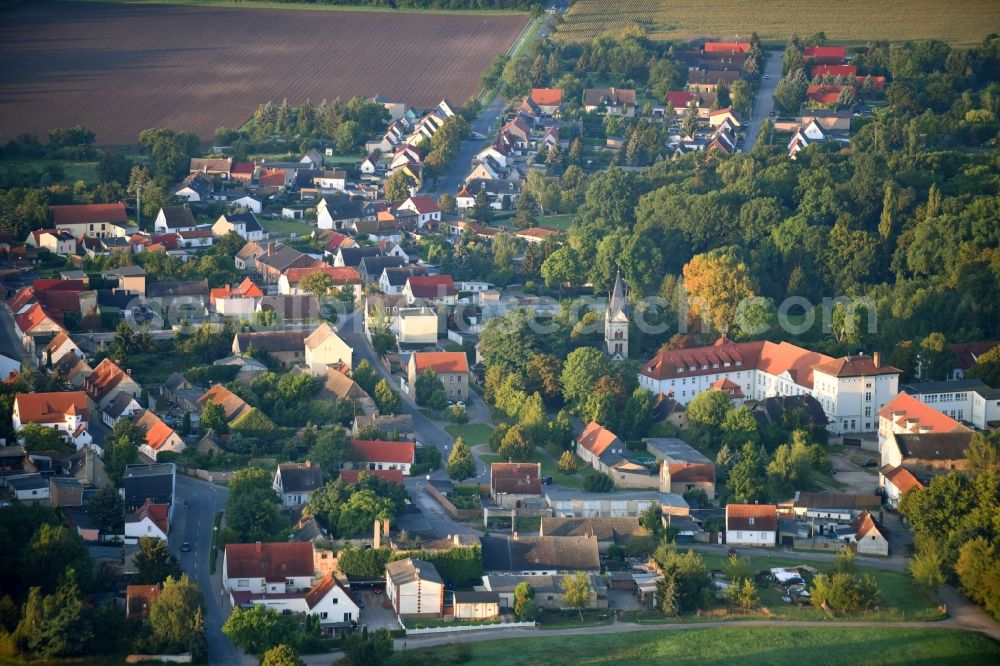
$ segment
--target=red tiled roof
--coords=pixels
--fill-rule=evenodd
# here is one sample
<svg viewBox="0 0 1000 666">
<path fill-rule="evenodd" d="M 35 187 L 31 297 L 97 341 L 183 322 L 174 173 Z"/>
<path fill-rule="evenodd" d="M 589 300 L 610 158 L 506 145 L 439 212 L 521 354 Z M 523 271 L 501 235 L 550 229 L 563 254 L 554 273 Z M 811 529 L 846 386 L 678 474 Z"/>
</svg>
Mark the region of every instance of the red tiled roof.
<svg viewBox="0 0 1000 666">
<path fill-rule="evenodd" d="M 707 41 L 704 46 L 704 53 L 725 53 L 740 52 L 744 53 L 750 51 L 750 44 L 747 42 L 719 42 Z"/>
<path fill-rule="evenodd" d="M 727 530 L 764 531 L 777 531 L 777 506 L 769 504 L 764 505 L 750 504 L 729 504 L 726 508 L 726 514 Z"/>
<path fill-rule="evenodd" d="M 348 236 L 335 232 L 328 236 L 329 239 L 325 249 L 329 252 L 334 253 L 340 248 L 345 240 L 351 240 Z"/>
<path fill-rule="evenodd" d="M 886 80 L 885 76 L 870 76 L 872 84 L 875 91 L 881 92 L 884 88 Z M 865 82 L 868 77 L 862 76 L 856 76 L 856 85 L 859 89 Z"/>
<path fill-rule="evenodd" d="M 870 512 L 866 510 L 851 523 L 856 526 L 857 530 L 854 540 L 859 541 L 873 532 L 878 535 L 882 535 L 881 534 Z"/>
<path fill-rule="evenodd" d="M 907 431 L 915 433 L 930 431 L 940 433 L 966 429 L 961 423 L 904 392 L 903 392 L 879 410 L 879 416 L 890 420 Z"/>
<path fill-rule="evenodd" d="M 814 370 L 833 376 L 840 377 L 869 376 L 891 374 L 900 374 L 902 370 L 886 365 L 876 365 L 873 357 L 863 356 L 849 356 L 835 359 L 815 366 Z"/>
<path fill-rule="evenodd" d="M 403 441 L 399 442 L 380 440 L 360 440 L 354 439 L 351 444 L 360 457 L 366 462 L 397 463 L 404 463 L 413 464 L 415 455 L 415 443 L 410 441 Z"/>
<path fill-rule="evenodd" d="M 259 185 L 262 186 L 280 187 L 285 185 L 286 180 L 285 171 L 278 169 L 269 169 L 262 171 L 259 177 Z"/>
<path fill-rule="evenodd" d="M 824 59 L 843 61 L 846 56 L 846 49 L 842 46 L 806 46 L 803 50 L 803 55 L 806 60 L 819 58 Z"/>
<path fill-rule="evenodd" d="M 614 433 L 608 430 L 596 422 L 592 421 L 586 427 L 577 438 L 577 443 L 582 446 L 595 456 L 599 456 L 605 452 L 615 441 L 621 441 Z"/>
<path fill-rule="evenodd" d="M 49 207 L 53 220 L 54 226 L 85 223 L 127 223 L 128 219 L 126 213 L 124 203 L 107 204 L 59 205 Z"/>
<path fill-rule="evenodd" d="M 323 579 L 318 582 L 306 593 L 305 598 L 308 608 L 313 608 L 333 589 L 341 586 L 332 573 L 327 573 Z"/>
<path fill-rule="evenodd" d="M 543 239 L 554 234 L 560 233 L 559 231 L 554 229 L 543 227 L 531 227 L 517 232 L 515 235 L 518 237 L 529 238 L 538 238 Z"/>
<path fill-rule="evenodd" d="M 411 292 L 414 297 L 427 298 L 433 298 L 457 294 L 451 275 L 436 275 L 434 276 L 410 276 L 407 281 Z"/>
<path fill-rule="evenodd" d="M 15 321 L 19 329 L 24 333 L 29 333 L 38 326 L 48 320 L 54 323 L 58 324 L 43 308 L 40 303 L 35 303 L 28 310 L 21 314 L 15 316 Z"/>
<path fill-rule="evenodd" d="M 158 527 L 163 534 L 169 535 L 169 519 L 168 515 L 169 509 L 169 504 L 159 504 L 153 503 L 151 499 L 147 499 L 144 505 L 134 514 L 135 522 L 139 522 L 143 520 L 147 517 Z"/>
<path fill-rule="evenodd" d="M 853 65 L 840 65 L 818 64 L 812 67 L 812 76 L 821 76 L 826 75 L 855 77 L 857 74 L 857 67 Z"/>
<path fill-rule="evenodd" d="M 88 413 L 88 406 L 86 394 L 81 391 L 37 393 L 25 394 L 15 394 L 15 406 L 22 423 L 36 423 L 41 424 L 62 423 L 65 419 L 65 415 L 74 412 L 86 420 Z"/>
<path fill-rule="evenodd" d="M 21 310 L 26 305 L 32 301 L 35 297 L 35 292 L 32 286 L 28 285 L 19 289 L 9 303 L 10 310 L 15 313 Z"/>
<path fill-rule="evenodd" d="M 128 376 L 122 369 L 109 359 L 105 358 L 84 381 L 84 390 L 95 403 L 99 403 L 105 397 L 120 383 Z"/>
<path fill-rule="evenodd" d="M 252 407 L 238 396 L 221 384 L 215 384 L 197 399 L 198 404 L 204 406 L 207 402 L 211 402 L 220 406 L 223 408 L 227 421 L 232 421 L 238 418 Z"/>
<path fill-rule="evenodd" d="M 235 162 L 232 167 L 230 173 L 233 174 L 243 174 L 252 175 L 256 166 L 251 162 Z"/>
<path fill-rule="evenodd" d="M 431 369 L 438 374 L 445 373 L 452 373 L 469 372 L 468 358 L 465 352 L 414 352 L 413 357 L 416 373 L 420 373 L 427 369 Z"/>
<path fill-rule="evenodd" d="M 214 288 L 210 290 L 210 301 L 213 305 L 217 299 L 242 298 L 263 298 L 263 293 L 250 278 L 246 278 L 235 288 L 228 285 L 218 288 Z"/>
<path fill-rule="evenodd" d="M 178 231 L 177 235 L 182 238 L 188 239 L 213 237 L 212 230 L 206 229 L 197 229 L 193 230 Z"/>
<path fill-rule="evenodd" d="M 898 489 L 901 494 L 913 489 L 923 489 L 924 485 L 908 470 L 901 466 L 897 467 L 887 466 L 881 470 L 882 475 L 894 486 Z"/>
<path fill-rule="evenodd" d="M 392 470 L 344 470 L 340 472 L 340 477 L 344 479 L 345 483 L 354 484 L 358 482 L 359 477 L 362 472 L 372 475 L 382 480 L 403 485 L 404 479 L 402 471 L 397 468 Z"/>
<path fill-rule="evenodd" d="M 152 450 L 159 450 L 172 436 L 176 435 L 174 429 L 169 426 L 152 411 L 145 410 L 136 422 L 137 425 L 145 429 L 145 440 Z"/>
<path fill-rule="evenodd" d="M 332 283 L 336 285 L 349 285 L 360 284 L 361 280 L 360 276 L 356 269 L 352 267 L 335 267 L 321 262 L 314 266 L 304 268 L 300 267 L 289 268 L 283 274 L 290 285 L 297 285 L 307 276 L 316 273 L 323 273 L 330 276 Z"/>
<path fill-rule="evenodd" d="M 1000 341 L 985 341 L 981 342 L 954 344 L 949 344 L 948 347 L 955 353 L 955 367 L 963 370 L 967 370 L 972 367 L 980 356 L 1000 345 Z"/>
<path fill-rule="evenodd" d="M 521 494 L 541 494 L 541 487 L 540 468 L 538 463 L 491 463 L 490 472 L 493 492 Z"/>
<path fill-rule="evenodd" d="M 226 571 L 229 578 L 264 578 L 269 581 L 284 581 L 289 577 L 303 577 L 312 576 L 314 572 L 313 547 L 310 542 L 281 542 L 259 543 L 249 544 L 227 544 L 225 552 Z"/>
<path fill-rule="evenodd" d="M 557 88 L 533 88 L 530 95 L 531 99 L 539 106 L 554 106 L 562 103 L 562 90 Z"/>
<path fill-rule="evenodd" d="M 702 482 L 707 482 L 714 483 L 716 479 L 716 469 L 713 464 L 667 463 L 667 467 L 672 482 L 687 482 L 691 483 Z"/>
<path fill-rule="evenodd" d="M 128 585 L 126 591 L 126 617 L 133 619 L 147 619 L 152 604 L 158 597 L 161 591 L 160 584 L 154 585 Z"/>
<path fill-rule="evenodd" d="M 433 197 L 425 195 L 416 196 L 410 197 L 409 201 L 414 207 L 417 212 L 421 214 L 430 214 L 440 212 L 440 207 Z"/>
<path fill-rule="evenodd" d="M 850 86 L 810 84 L 807 90 L 807 99 L 824 104 L 833 104 L 838 102 L 841 91 Z"/>
<path fill-rule="evenodd" d="M 720 378 L 710 385 L 709 389 L 724 392 L 738 398 L 743 398 L 744 396 L 741 386 L 727 378 Z"/>
</svg>

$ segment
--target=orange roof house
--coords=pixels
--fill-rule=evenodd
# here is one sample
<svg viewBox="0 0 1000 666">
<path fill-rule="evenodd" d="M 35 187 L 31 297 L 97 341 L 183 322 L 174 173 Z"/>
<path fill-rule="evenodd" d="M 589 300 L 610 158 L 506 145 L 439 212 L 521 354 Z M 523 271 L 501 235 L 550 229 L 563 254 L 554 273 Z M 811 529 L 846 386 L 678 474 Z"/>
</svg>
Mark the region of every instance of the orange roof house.
<svg viewBox="0 0 1000 666">
<path fill-rule="evenodd" d="M 912 489 L 923 489 L 924 485 L 908 470 L 901 466 L 895 466 L 887 465 L 880 470 L 881 475 L 898 490 L 899 496 Z"/>
<path fill-rule="evenodd" d="M 317 273 L 322 273 L 328 275 L 334 285 L 361 285 L 361 278 L 357 270 L 352 267 L 336 267 L 323 263 L 308 267 L 297 267 L 289 268 L 282 274 L 290 286 L 298 285 L 305 277 Z"/>
<path fill-rule="evenodd" d="M 853 65 L 839 65 L 817 64 L 812 67 L 812 77 L 829 75 L 837 77 L 844 76 L 849 77 L 853 77 L 857 76 L 857 67 Z"/>
<path fill-rule="evenodd" d="M 67 415 L 76 415 L 86 422 L 88 415 L 88 406 L 86 394 L 81 391 L 15 394 L 13 414 L 15 429 L 21 424 L 34 423 L 42 425 L 53 425 L 65 423 Z"/>
<path fill-rule="evenodd" d="M 841 92 L 846 88 L 854 86 L 832 85 L 810 84 L 807 89 L 807 99 L 811 101 L 826 105 L 836 104 L 840 97 Z"/>
<path fill-rule="evenodd" d="M 288 578 L 299 578 L 312 577 L 315 570 L 312 542 L 257 542 L 250 544 L 228 544 L 225 549 L 224 562 L 224 576 L 229 579 L 249 578 L 264 579 L 269 582 L 285 583 Z"/>
<path fill-rule="evenodd" d="M 210 289 L 210 303 L 214 306 L 216 300 L 224 300 L 232 298 L 262 298 L 264 294 L 256 284 L 249 278 L 245 278 L 238 286 L 232 287 L 228 284 L 223 287 Z"/>
<path fill-rule="evenodd" d="M 532 101 L 540 107 L 557 107 L 561 105 L 563 100 L 562 90 L 557 88 L 532 88 L 530 96 Z"/>
<path fill-rule="evenodd" d="M 34 303 L 19 314 L 15 315 L 14 319 L 17 327 L 23 335 L 28 336 L 35 334 L 58 332 L 64 330 L 61 324 L 44 309 L 40 303 Z"/>
<path fill-rule="evenodd" d="M 59 205 L 48 207 L 55 227 L 77 224 L 118 223 L 124 224 L 128 223 L 128 219 L 123 202 L 107 204 Z"/>
<path fill-rule="evenodd" d="M 842 46 L 806 46 L 803 50 L 803 56 L 804 60 L 817 64 L 830 64 L 835 65 L 843 63 L 846 57 L 846 48 Z"/>
<path fill-rule="evenodd" d="M 158 597 L 161 591 L 161 587 L 158 583 L 154 585 L 128 585 L 126 591 L 126 617 L 130 619 L 144 619 L 148 618 L 150 609 L 153 603 Z"/>
<path fill-rule="evenodd" d="M 593 420 L 584 429 L 576 438 L 578 456 L 584 457 L 582 451 L 586 451 L 594 459 L 599 458 L 610 449 L 624 448 L 624 444 L 619 437 Z"/>
<path fill-rule="evenodd" d="M 777 506 L 772 504 L 728 504 L 726 508 L 726 526 L 727 532 L 741 531 L 764 532 L 777 532 Z"/>
<path fill-rule="evenodd" d="M 144 504 L 134 513 L 126 516 L 126 523 L 136 523 L 141 522 L 147 518 L 161 531 L 163 535 L 169 536 L 170 527 L 169 522 L 169 505 L 165 503 L 155 503 L 150 499 L 147 498 Z"/>
<path fill-rule="evenodd" d="M 141 393 L 141 387 L 124 371 L 110 359 L 105 358 L 84 381 L 83 388 L 87 395 L 98 408 L 102 408 L 115 397 L 118 391 L 125 391 L 137 399 Z"/>
<path fill-rule="evenodd" d="M 904 392 L 903 392 L 879 410 L 880 422 L 880 430 L 883 430 L 882 425 L 886 426 L 883 434 L 894 433 L 911 433 L 915 434 L 930 432 L 942 433 L 969 430 L 963 424 Z"/>
<path fill-rule="evenodd" d="M 490 468 L 491 490 L 493 494 L 540 495 L 542 491 L 540 469 L 540 463 L 509 463 L 499 462 L 491 464 Z"/>
<path fill-rule="evenodd" d="M 166 451 L 173 452 L 179 452 L 186 448 L 184 441 L 176 431 L 164 422 L 156 414 L 149 410 L 144 410 L 135 423 L 145 431 L 145 443 L 139 448 L 147 456 L 156 460 L 159 453 Z"/>
<path fill-rule="evenodd" d="M 443 275 L 425 276 L 411 275 L 407 280 L 406 287 L 414 298 L 440 298 L 457 294 L 453 279 L 450 275 Z"/>
<path fill-rule="evenodd" d="M 465 373 L 469 372 L 468 358 L 465 352 L 415 352 L 412 356 L 412 361 L 418 374 L 426 370 L 430 369 L 439 374 L 450 373 Z"/>
<path fill-rule="evenodd" d="M 743 399 L 745 396 L 740 385 L 727 378 L 720 378 L 710 385 L 709 390 L 723 392 L 728 394 L 735 399 Z"/>
<path fill-rule="evenodd" d="M 750 49 L 750 42 L 719 42 L 709 41 L 704 44 L 704 53 L 747 53 Z"/>
<path fill-rule="evenodd" d="M 235 421 L 253 408 L 241 398 L 221 384 L 215 384 L 199 397 L 197 403 L 203 407 L 210 402 L 222 407 L 227 421 Z"/>
<path fill-rule="evenodd" d="M 406 466 L 401 468 L 404 474 L 408 473 L 409 466 L 413 464 L 415 455 L 415 443 L 410 441 L 360 440 L 354 439 L 351 446 L 364 463 L 375 464 L 398 465 Z"/>
</svg>

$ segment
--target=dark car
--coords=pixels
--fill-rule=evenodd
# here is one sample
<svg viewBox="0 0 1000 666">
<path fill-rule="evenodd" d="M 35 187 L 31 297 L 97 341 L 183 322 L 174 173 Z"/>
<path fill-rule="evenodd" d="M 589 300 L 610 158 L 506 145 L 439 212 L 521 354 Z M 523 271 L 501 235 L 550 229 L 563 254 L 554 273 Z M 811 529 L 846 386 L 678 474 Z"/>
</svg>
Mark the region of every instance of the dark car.
<svg viewBox="0 0 1000 666">
<path fill-rule="evenodd" d="M 553 481 L 553 477 L 551 476 L 546 476 L 541 479 L 543 485 L 552 485 Z"/>
<path fill-rule="evenodd" d="M 189 542 L 183 542 L 180 548 L 181 552 L 190 552 L 192 548 Z"/>
<path fill-rule="evenodd" d="M 878 466 L 878 462 L 876 461 L 871 460 L 867 460 L 863 462 L 859 465 L 863 468 L 870 468 Z"/>
</svg>

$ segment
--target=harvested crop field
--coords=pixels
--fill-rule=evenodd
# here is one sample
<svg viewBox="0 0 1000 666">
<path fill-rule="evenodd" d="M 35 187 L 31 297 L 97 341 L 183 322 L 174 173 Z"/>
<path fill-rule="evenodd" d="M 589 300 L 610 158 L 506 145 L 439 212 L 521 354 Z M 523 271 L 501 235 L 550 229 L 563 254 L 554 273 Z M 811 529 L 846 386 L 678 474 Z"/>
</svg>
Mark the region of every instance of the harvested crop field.
<svg viewBox="0 0 1000 666">
<path fill-rule="evenodd" d="M 527 14 L 489 15 L 379 12 L 315 11 L 102 3 L 20 2 L 0 8 L 0 140 L 28 132 L 44 137 L 50 129 L 83 124 L 96 133 L 98 145 L 135 143 L 140 130 L 155 126 L 196 133 L 208 140 L 217 127 L 242 125 L 262 101 L 288 99 L 290 104 L 357 95 L 381 95 L 419 107 L 432 107 L 445 97 L 459 105 L 478 92 L 481 74 L 494 56 L 507 50 L 527 22 Z"/>
<path fill-rule="evenodd" d="M 610 3 L 605 0 L 576 0 L 555 37 L 562 40 L 589 40 L 605 32 L 613 34 L 637 27 L 651 38 L 681 40 L 710 36 L 732 39 L 756 31 L 762 40 L 771 44 L 784 43 L 793 32 L 804 37 L 823 30 L 831 42 L 859 44 L 876 39 L 896 41 L 934 39 L 965 46 L 979 44 L 988 33 L 1000 31 L 1000 2 L 993 0 L 838 0 L 818 10 L 816 3 L 806 0 L 723 0 L 626 0 Z"/>
</svg>

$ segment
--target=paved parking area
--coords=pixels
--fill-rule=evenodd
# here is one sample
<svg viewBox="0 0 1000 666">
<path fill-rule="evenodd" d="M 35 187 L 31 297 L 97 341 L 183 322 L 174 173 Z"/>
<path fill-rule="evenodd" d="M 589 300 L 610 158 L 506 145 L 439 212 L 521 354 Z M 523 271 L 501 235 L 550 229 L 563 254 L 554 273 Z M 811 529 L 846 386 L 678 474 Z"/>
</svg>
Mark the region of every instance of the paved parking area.
<svg viewBox="0 0 1000 666">
<path fill-rule="evenodd" d="M 638 598 L 630 591 L 622 590 L 610 590 L 609 588 L 608 593 L 609 608 L 619 610 L 629 611 L 634 610 L 641 610 L 642 606 L 639 602 Z"/>
<path fill-rule="evenodd" d="M 391 630 L 397 630 L 401 628 L 389 601 L 384 593 L 376 594 L 368 589 L 358 594 L 364 603 L 364 607 L 361 612 L 361 623 L 368 626 L 370 631 L 385 628 Z"/>
<path fill-rule="evenodd" d="M 858 463 L 870 458 L 877 459 L 877 453 L 857 449 L 850 452 L 831 454 L 829 458 L 833 468 L 833 477 L 839 482 L 846 485 L 842 492 L 865 494 L 873 494 L 878 486 L 877 467 L 862 468 Z"/>
</svg>

